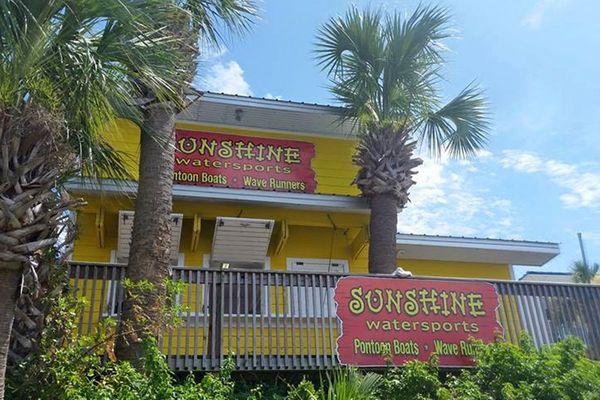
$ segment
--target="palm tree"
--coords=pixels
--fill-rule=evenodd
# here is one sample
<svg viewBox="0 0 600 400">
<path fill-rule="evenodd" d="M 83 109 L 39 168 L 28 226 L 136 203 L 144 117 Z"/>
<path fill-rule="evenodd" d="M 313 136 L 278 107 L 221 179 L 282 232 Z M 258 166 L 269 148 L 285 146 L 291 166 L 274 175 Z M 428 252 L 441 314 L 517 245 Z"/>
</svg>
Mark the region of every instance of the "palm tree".
<svg viewBox="0 0 600 400">
<path fill-rule="evenodd" d="M 152 0 L 146 2 L 115 0 L 0 0 L 0 368 L 0 400 L 4 394 L 4 379 L 10 335 L 15 311 L 15 304 L 23 273 L 34 271 L 44 252 L 62 247 L 59 240 L 70 225 L 69 213 L 83 202 L 78 199 L 71 199 L 63 187 L 64 180 L 76 173 L 85 173 L 93 178 L 107 175 L 121 177 L 127 176 L 122 157 L 102 138 L 102 133 L 120 117 L 140 123 L 143 116 L 135 102 L 140 96 L 140 86 L 150 87 L 160 99 L 176 98 L 175 86 L 179 55 L 170 50 L 180 41 L 166 32 L 154 29 L 153 20 L 174 11 L 170 1 Z"/>
<path fill-rule="evenodd" d="M 157 99 L 151 88 L 144 88 L 145 109 L 140 148 L 139 175 L 131 243 L 126 276 L 131 282 L 147 281 L 151 284 L 152 290 L 139 293 L 126 293 L 115 348 L 117 357 L 137 364 L 143 351 L 143 340 L 147 337 L 158 337 L 164 325 L 162 316 L 167 296 L 166 284 L 170 269 L 170 251 L 172 198 L 175 140 L 175 116 L 181 109 L 180 105 Z M 190 85 L 196 71 L 196 59 L 199 54 L 199 44 L 218 45 L 221 41 L 221 30 L 237 33 L 247 30 L 256 13 L 252 0 L 204 0 L 200 1 L 182 0 L 177 3 L 188 13 L 171 18 L 171 22 L 158 28 L 170 30 L 173 35 L 184 39 L 181 45 L 185 58 L 181 64 L 182 78 L 177 90 L 181 97 L 191 92 Z"/>
<path fill-rule="evenodd" d="M 577 283 L 582 283 L 589 284 L 593 282 L 598 275 L 600 271 L 600 264 L 596 263 L 589 265 L 580 260 L 574 262 L 571 266 L 571 270 L 573 277 L 573 281 Z"/>
<path fill-rule="evenodd" d="M 370 227 L 369 271 L 373 273 L 389 273 L 396 267 L 396 242 L 397 210 L 404 208 L 409 199 L 409 189 L 414 183 L 415 168 L 423 162 L 415 156 L 416 145 L 423 144 L 436 156 L 447 153 L 455 157 L 469 157 L 486 145 L 489 123 L 486 103 L 480 89 L 471 84 L 446 104 L 442 104 L 439 85 L 443 63 L 444 40 L 450 36 L 448 11 L 439 7 L 418 7 L 409 17 L 396 13 L 385 15 L 379 11 L 350 9 L 345 16 L 330 19 L 318 32 L 316 53 L 318 64 L 326 71 L 332 83 L 331 92 L 345 108 L 340 118 L 353 120 L 359 127 L 359 141 L 353 161 L 359 169 L 354 182 L 369 201 L 371 210 Z"/>
</svg>

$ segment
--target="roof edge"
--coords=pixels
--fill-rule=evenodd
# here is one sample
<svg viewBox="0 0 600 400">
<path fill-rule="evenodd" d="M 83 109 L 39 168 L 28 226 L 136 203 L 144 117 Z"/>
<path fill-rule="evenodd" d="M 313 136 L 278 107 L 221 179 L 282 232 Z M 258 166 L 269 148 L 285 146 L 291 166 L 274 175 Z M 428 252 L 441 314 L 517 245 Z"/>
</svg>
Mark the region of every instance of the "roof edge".
<svg viewBox="0 0 600 400">
<path fill-rule="evenodd" d="M 398 243 L 411 243 L 418 244 L 419 241 L 425 241 L 429 244 L 438 243 L 448 245 L 463 245 L 467 244 L 476 245 L 481 245 L 486 247 L 501 246 L 526 247 L 545 249 L 550 249 L 559 251 L 559 243 L 551 242 L 531 241 L 525 240 L 503 239 L 489 238 L 467 237 L 444 235 L 411 234 L 403 233 L 397 233 L 396 238 Z"/>
<path fill-rule="evenodd" d="M 172 191 L 173 198 L 180 200 L 207 201 L 221 201 L 233 203 L 257 204 L 300 209 L 308 209 L 328 211 L 341 211 L 353 213 L 368 213 L 370 208 L 363 197 L 317 193 L 282 192 L 203 186 L 198 186 L 174 184 Z M 134 195 L 137 191 L 137 182 L 127 181 L 117 181 L 109 179 L 104 179 L 97 183 L 83 177 L 68 180 L 66 185 L 68 189 L 83 192 L 100 192 L 129 195 Z"/>
<path fill-rule="evenodd" d="M 262 97 L 258 97 L 211 92 L 212 91 L 200 91 L 200 98 L 206 101 L 210 101 L 218 103 L 231 104 L 238 104 L 242 106 L 247 106 L 285 110 L 292 111 L 315 112 L 326 112 L 334 114 L 343 110 L 343 107 L 323 104 L 294 101 L 288 100 L 270 99 Z"/>
</svg>

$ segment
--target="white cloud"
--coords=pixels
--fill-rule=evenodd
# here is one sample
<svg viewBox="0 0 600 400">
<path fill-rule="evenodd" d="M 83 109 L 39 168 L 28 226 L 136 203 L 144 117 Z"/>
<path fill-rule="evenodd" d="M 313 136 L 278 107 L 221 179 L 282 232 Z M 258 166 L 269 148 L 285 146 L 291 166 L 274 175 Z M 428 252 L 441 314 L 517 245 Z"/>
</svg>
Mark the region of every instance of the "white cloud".
<svg viewBox="0 0 600 400">
<path fill-rule="evenodd" d="M 277 100 L 282 100 L 282 96 L 278 95 L 277 96 L 272 94 L 272 93 L 269 92 L 264 95 L 264 98 L 268 99 Z"/>
<path fill-rule="evenodd" d="M 600 210 L 600 173 L 591 171 L 594 166 L 597 171 L 597 166 L 587 164 L 585 165 L 571 164 L 551 159 L 543 159 L 535 154 L 517 150 L 505 150 L 500 161 L 504 168 L 517 170 L 517 171 L 529 173 L 540 173 L 546 175 L 557 185 L 568 191 L 560 196 L 560 200 L 567 208 L 587 208 Z"/>
<path fill-rule="evenodd" d="M 204 90 L 249 96 L 253 94 L 249 84 L 244 77 L 244 72 L 240 65 L 235 61 L 230 61 L 226 63 L 219 62 L 212 65 L 209 70 L 208 74 L 204 79 L 200 78 L 199 87 Z"/>
<path fill-rule="evenodd" d="M 511 168 L 523 172 L 532 173 L 541 171 L 543 164 L 542 160 L 540 158 L 533 154 L 512 150 L 507 150 L 503 152 L 503 157 L 500 161 L 504 168 Z"/>
<path fill-rule="evenodd" d="M 560 8 L 565 5 L 570 1 L 568 0 L 538 0 L 534 5 L 530 12 L 521 20 L 521 24 L 526 27 L 533 30 L 537 30 L 542 26 L 544 19 L 547 15 L 550 12 Z"/>
<path fill-rule="evenodd" d="M 493 237 L 519 239 L 521 228 L 514 223 L 513 211 L 510 200 L 498 198 L 489 194 L 487 190 L 475 186 L 466 172 L 470 172 L 471 167 L 475 168 L 481 162 L 478 158 L 466 165 L 460 161 L 445 160 L 438 162 L 425 158 L 424 164 L 418 168 L 418 173 L 415 177 L 417 183 L 411 190 L 411 201 L 399 215 L 398 231 L 406 233 Z"/>
</svg>

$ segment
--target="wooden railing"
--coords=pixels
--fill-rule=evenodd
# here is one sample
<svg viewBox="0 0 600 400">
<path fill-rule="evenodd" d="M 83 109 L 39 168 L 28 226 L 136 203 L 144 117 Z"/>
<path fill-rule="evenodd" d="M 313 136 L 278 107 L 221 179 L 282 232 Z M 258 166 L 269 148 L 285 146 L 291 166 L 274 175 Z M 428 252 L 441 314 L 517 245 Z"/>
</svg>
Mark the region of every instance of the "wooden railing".
<svg viewBox="0 0 600 400">
<path fill-rule="evenodd" d="M 182 305 L 181 326 L 164 333 L 161 345 L 171 367 L 177 370 L 217 370 L 226 357 L 232 357 L 239 370 L 281 370 L 326 369 L 337 365 L 336 344 L 339 328 L 333 297 L 335 285 L 341 274 L 314 274 L 278 271 L 218 270 L 187 268 L 173 268 L 172 280 L 183 282 L 183 290 L 175 300 Z M 585 342 L 591 357 L 600 360 L 600 286 L 502 281 L 489 281 L 496 286 L 500 303 L 496 316 L 503 327 L 506 340 L 516 343 L 522 330 L 529 332 L 537 346 L 555 342 L 570 335 L 578 336 Z M 74 263 L 70 267 L 70 278 L 73 291 L 78 296 L 86 298 L 86 306 L 79 318 L 79 329 L 82 334 L 90 334 L 102 319 L 108 317 L 119 318 L 123 296 L 123 289 L 120 283 L 124 277 L 125 267 L 121 265 Z"/>
</svg>

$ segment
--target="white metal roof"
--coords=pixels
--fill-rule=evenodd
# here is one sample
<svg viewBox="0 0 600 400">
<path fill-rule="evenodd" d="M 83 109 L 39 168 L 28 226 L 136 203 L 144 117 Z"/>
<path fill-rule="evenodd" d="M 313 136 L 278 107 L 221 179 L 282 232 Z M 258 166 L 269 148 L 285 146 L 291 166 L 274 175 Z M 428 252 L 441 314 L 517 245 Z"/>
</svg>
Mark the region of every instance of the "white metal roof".
<svg viewBox="0 0 600 400">
<path fill-rule="evenodd" d="M 250 130 L 273 131 L 283 131 L 300 135 L 304 134 L 315 135 L 345 137 L 353 137 L 356 133 L 356 125 L 349 121 L 341 122 L 339 118 L 341 108 L 323 105 L 278 100 L 207 92 L 202 92 L 199 98 L 193 102 L 177 116 L 178 122 L 187 122 L 238 127 Z"/>
<path fill-rule="evenodd" d="M 552 272 L 548 271 L 544 272 L 540 271 L 528 271 L 518 280 L 529 282 L 546 282 L 569 283 L 573 283 L 573 274 L 569 272 Z"/>
<path fill-rule="evenodd" d="M 397 243 L 398 257 L 402 259 L 421 259 L 472 262 L 497 263 L 514 265 L 535 266 L 540 266 L 549 261 L 560 253 L 558 243 L 481 238 L 403 234 L 399 233 L 397 237 Z"/>
</svg>

